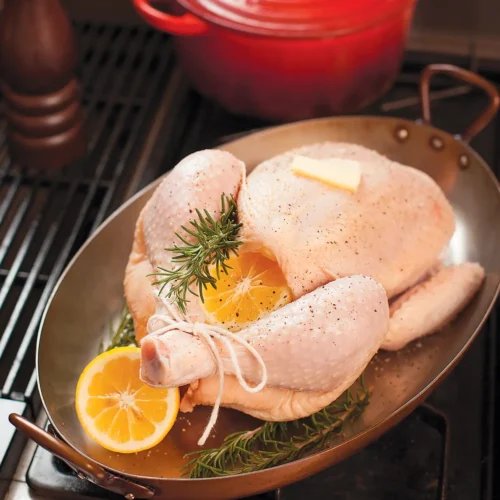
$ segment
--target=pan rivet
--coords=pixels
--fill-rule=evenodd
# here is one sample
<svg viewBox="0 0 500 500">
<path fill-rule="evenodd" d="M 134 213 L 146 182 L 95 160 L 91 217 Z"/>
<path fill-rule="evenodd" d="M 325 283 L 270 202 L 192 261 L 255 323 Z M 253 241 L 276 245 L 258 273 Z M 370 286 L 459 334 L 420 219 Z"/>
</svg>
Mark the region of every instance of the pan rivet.
<svg viewBox="0 0 500 500">
<path fill-rule="evenodd" d="M 409 132 L 408 129 L 402 126 L 401 126 L 397 128 L 395 133 L 396 135 L 397 140 L 398 140 L 401 142 L 403 142 L 407 140 L 409 136 Z"/>
<path fill-rule="evenodd" d="M 432 148 L 438 151 L 441 151 L 444 147 L 444 143 L 442 139 L 436 136 L 432 136 L 434 137 L 431 137 L 430 144 Z"/>
<path fill-rule="evenodd" d="M 469 159 L 467 155 L 463 154 L 462 153 L 459 157 L 459 164 L 460 168 L 465 169 L 469 167 Z"/>
<path fill-rule="evenodd" d="M 128 500 L 134 500 L 135 498 L 134 494 L 130 493 L 129 493 L 125 495 L 125 499 Z"/>
<path fill-rule="evenodd" d="M 86 480 L 87 479 L 85 475 L 81 472 L 78 472 L 77 474 L 79 479 L 84 480 Z"/>
</svg>

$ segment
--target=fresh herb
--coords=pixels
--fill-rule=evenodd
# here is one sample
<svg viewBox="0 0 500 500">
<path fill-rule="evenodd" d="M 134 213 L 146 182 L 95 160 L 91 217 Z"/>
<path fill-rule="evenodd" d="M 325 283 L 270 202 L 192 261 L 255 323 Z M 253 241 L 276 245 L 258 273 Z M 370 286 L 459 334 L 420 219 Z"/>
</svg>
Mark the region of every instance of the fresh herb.
<svg viewBox="0 0 500 500">
<path fill-rule="evenodd" d="M 201 211 L 196 208 L 197 220 L 189 221 L 190 227 L 181 226 L 186 233 L 195 239 L 192 243 L 178 233 L 176 235 L 184 245 L 164 249 L 175 254 L 172 258 L 173 262 L 179 266 L 172 270 L 159 267 L 160 272 L 152 274 L 160 278 L 152 284 L 161 285 L 160 294 L 168 284 L 170 286 L 165 296 L 170 299 L 177 305 L 181 312 L 186 313 L 187 297 L 188 292 L 199 297 L 204 302 L 203 292 L 210 284 L 215 290 L 217 281 L 220 277 L 221 271 L 227 274 L 230 267 L 225 263 L 230 257 L 231 252 L 237 255 L 237 250 L 242 242 L 238 240 L 239 230 L 242 224 L 237 222 L 237 208 L 233 197 L 227 197 L 224 193 L 221 197 L 221 213 L 220 220 L 215 220 L 207 210 Z M 214 264 L 217 278 L 210 274 L 209 267 Z M 198 293 L 190 289 L 192 284 L 196 285 Z"/>
<path fill-rule="evenodd" d="M 341 398 L 308 418 L 283 423 L 267 422 L 253 431 L 245 431 L 234 433 L 226 437 L 220 448 L 200 450 L 186 455 L 190 460 L 184 468 L 189 478 L 202 478 L 246 473 L 265 469 L 297 459 L 313 448 L 322 448 L 333 435 L 342 433 L 345 423 L 354 421 L 361 415 L 369 402 L 370 393 L 361 377 L 354 396 L 352 387 Z"/>
<path fill-rule="evenodd" d="M 114 329 L 112 322 L 110 325 L 110 336 L 111 340 L 109 345 L 106 349 L 102 345 L 101 352 L 108 351 L 117 347 L 122 347 L 132 345 L 138 346 L 136 339 L 134 326 L 132 316 L 125 305 L 118 324 Z"/>
</svg>

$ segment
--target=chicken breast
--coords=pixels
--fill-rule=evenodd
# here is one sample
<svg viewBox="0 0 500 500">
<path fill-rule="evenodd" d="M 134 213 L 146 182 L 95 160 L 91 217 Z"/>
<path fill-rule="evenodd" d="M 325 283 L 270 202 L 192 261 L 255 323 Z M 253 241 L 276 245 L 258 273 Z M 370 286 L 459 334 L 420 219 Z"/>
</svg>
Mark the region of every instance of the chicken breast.
<svg viewBox="0 0 500 500">
<path fill-rule="evenodd" d="M 238 202 L 239 214 L 243 223 L 242 237 L 252 249 L 269 253 L 277 259 L 296 298 L 334 279 L 355 274 L 371 276 L 384 286 L 389 298 L 404 291 L 417 282 L 431 267 L 447 244 L 454 231 L 454 217 L 452 209 L 438 185 L 426 174 L 413 168 L 401 165 L 359 145 L 328 142 L 306 146 L 271 159 L 261 164 L 250 174 L 239 195 Z M 361 170 L 361 184 L 355 193 L 332 187 L 322 182 L 297 175 L 289 168 L 294 154 L 320 159 L 334 157 L 359 161 Z"/>
</svg>

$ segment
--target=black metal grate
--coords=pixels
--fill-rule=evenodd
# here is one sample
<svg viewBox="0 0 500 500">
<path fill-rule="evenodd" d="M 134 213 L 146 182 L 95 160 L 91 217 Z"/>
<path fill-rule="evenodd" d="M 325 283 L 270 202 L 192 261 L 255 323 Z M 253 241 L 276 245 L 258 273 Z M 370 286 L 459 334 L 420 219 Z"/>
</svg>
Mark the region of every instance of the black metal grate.
<svg viewBox="0 0 500 500">
<path fill-rule="evenodd" d="M 2 399 L 25 402 L 33 415 L 39 410 L 36 395 L 35 350 L 36 334 L 46 302 L 67 261 L 110 211 L 137 189 L 141 166 L 140 157 L 143 153 L 153 115 L 157 113 L 158 101 L 167 89 L 176 82 L 170 77 L 174 69 L 171 43 L 164 34 L 144 28 L 103 25 L 77 24 L 75 28 L 79 41 L 80 53 L 79 77 L 83 93 L 89 151 L 83 160 L 52 175 L 29 172 L 9 161 L 5 143 L 5 123 L 0 122 L 0 394 Z"/>
</svg>

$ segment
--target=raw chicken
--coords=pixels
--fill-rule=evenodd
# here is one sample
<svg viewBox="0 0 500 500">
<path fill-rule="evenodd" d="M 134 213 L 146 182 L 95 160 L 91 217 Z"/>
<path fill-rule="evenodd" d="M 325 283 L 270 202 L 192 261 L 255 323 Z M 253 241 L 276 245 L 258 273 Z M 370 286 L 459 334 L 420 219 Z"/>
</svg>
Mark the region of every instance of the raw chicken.
<svg viewBox="0 0 500 500">
<path fill-rule="evenodd" d="M 392 162 L 358 145 L 326 143 L 303 148 L 262 163 L 245 181 L 245 166 L 232 155 L 218 151 L 203 151 L 187 157 L 167 176 L 144 209 L 137 223 L 134 246 L 126 273 L 125 292 L 139 338 L 145 334 L 148 319 L 150 335 L 142 341 L 142 378 L 152 385 L 169 386 L 190 385 L 180 407 L 186 412 L 198 404 L 228 406 L 267 420 L 289 420 L 309 415 L 329 404 L 358 377 L 379 347 L 396 350 L 415 338 L 435 331 L 460 311 L 480 285 L 484 272 L 480 266 L 467 264 L 435 272 L 435 267 L 454 230 L 453 211 L 438 186 L 423 172 Z M 294 294 L 295 301 L 236 334 L 222 333 L 203 323 L 204 315 L 196 300 L 190 300 L 187 319 L 164 300 L 156 299 L 149 279 L 144 276 L 158 267 L 173 268 L 165 249 L 176 242 L 175 234 L 192 216 L 194 207 L 217 213 L 222 192 L 237 197 L 245 250 L 261 251 L 278 261 Z M 316 158 L 339 157 L 361 161 L 361 185 L 355 194 L 294 175 L 287 166 L 295 153 Z M 391 306 L 390 322 L 387 299 L 400 295 Z"/>
<path fill-rule="evenodd" d="M 387 299 L 383 288 L 370 278 L 354 277 L 329 284 L 251 326 L 239 335 L 258 351 L 267 370 L 265 387 L 258 393 L 245 390 L 231 375 L 235 370 L 219 340 L 217 345 L 228 373 L 222 381 L 226 385 L 219 402 L 263 418 L 281 420 L 297 418 L 317 411 L 338 397 L 362 372 L 379 347 L 387 330 L 388 314 Z M 125 280 L 126 297 L 138 332 L 147 330 L 144 320 L 149 318 L 149 327 L 154 333 L 162 330 L 161 316 L 177 316 L 179 311 L 169 311 L 161 300 L 156 300 L 150 281 L 144 276 L 157 267 L 172 268 L 168 253 L 161 249 L 175 244 L 175 235 L 192 216 L 191 209 L 206 209 L 213 213 L 219 208 L 221 193 L 237 195 L 244 178 L 244 166 L 228 153 L 209 151 L 192 155 L 181 162 L 155 192 L 141 214 L 136 227 L 136 236 Z M 153 385 L 192 385 L 184 398 L 182 407 L 186 410 L 206 401 L 215 404 L 222 382 L 219 377 L 216 391 L 210 377 L 218 370 L 205 339 L 175 329 L 160 336 L 150 335 L 142 343 L 143 355 L 142 378 Z M 243 377 L 256 382 L 262 373 L 247 347 L 236 344 L 236 355 Z M 203 314 L 196 301 L 189 302 L 190 321 L 203 321 Z M 321 363 L 311 370 L 310 359 L 322 359 Z M 271 404 L 267 397 L 272 397 L 276 404 Z M 175 376 L 169 379 L 167 371 Z"/>
<path fill-rule="evenodd" d="M 246 392 L 231 374 L 235 371 L 220 341 L 216 342 L 227 374 L 220 403 L 269 420 L 284 420 L 298 418 L 317 411 L 338 397 L 362 372 L 379 347 L 387 330 L 388 316 L 387 298 L 383 288 L 370 278 L 354 277 L 329 284 L 257 322 L 238 335 L 257 350 L 267 368 L 266 387 L 258 393 Z M 147 319 L 152 332 L 162 331 L 161 316 L 174 317 L 179 311 L 170 311 L 161 300 L 156 300 L 151 283 L 145 276 L 158 266 L 171 269 L 170 254 L 162 249 L 176 243 L 175 233 L 191 218 L 194 207 L 216 213 L 220 206 L 220 197 L 223 192 L 237 197 L 238 189 L 244 178 L 244 165 L 229 154 L 216 151 L 206 151 L 191 155 L 178 165 L 159 187 L 144 209 L 137 223 L 134 246 L 126 272 L 125 289 L 128 304 L 133 315 L 137 332 L 145 333 Z M 173 386 L 192 384 L 181 405 L 186 410 L 206 401 L 213 405 L 220 389 L 220 380 L 215 384 L 210 382 L 217 369 L 213 355 L 205 339 L 177 330 L 173 330 L 160 336 L 150 335 L 142 341 L 143 358 L 142 378 L 152 385 Z M 244 378 L 256 382 L 262 374 L 259 366 L 246 346 L 236 344 L 235 349 L 239 367 Z M 203 313 L 196 301 L 190 300 L 188 311 L 191 322 L 203 321 Z M 319 361 L 312 370 L 310 362 L 311 358 Z M 267 397 L 272 397 L 276 404 L 270 402 Z"/>
</svg>

